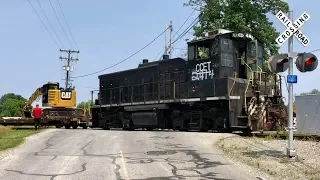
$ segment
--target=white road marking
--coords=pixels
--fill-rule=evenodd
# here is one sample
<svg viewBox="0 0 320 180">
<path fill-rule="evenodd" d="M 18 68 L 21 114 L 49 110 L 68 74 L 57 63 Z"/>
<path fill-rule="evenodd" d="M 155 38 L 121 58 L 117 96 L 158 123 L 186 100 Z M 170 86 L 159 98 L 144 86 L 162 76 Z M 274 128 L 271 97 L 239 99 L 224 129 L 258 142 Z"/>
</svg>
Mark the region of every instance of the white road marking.
<svg viewBox="0 0 320 180">
<path fill-rule="evenodd" d="M 126 169 L 124 158 L 122 150 L 120 150 L 121 162 L 123 168 L 123 172 L 126 180 L 129 180 L 128 172 L 127 171 L 127 167 Z"/>
</svg>

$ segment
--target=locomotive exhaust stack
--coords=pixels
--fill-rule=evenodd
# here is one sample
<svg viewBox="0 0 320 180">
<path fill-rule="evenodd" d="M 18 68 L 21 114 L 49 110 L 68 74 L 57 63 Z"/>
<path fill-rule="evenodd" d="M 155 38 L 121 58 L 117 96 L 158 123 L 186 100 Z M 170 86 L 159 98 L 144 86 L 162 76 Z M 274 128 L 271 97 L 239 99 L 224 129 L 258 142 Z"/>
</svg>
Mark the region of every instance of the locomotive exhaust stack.
<svg viewBox="0 0 320 180">
<path fill-rule="evenodd" d="M 143 64 L 147 64 L 148 63 L 148 59 L 143 59 Z"/>
</svg>

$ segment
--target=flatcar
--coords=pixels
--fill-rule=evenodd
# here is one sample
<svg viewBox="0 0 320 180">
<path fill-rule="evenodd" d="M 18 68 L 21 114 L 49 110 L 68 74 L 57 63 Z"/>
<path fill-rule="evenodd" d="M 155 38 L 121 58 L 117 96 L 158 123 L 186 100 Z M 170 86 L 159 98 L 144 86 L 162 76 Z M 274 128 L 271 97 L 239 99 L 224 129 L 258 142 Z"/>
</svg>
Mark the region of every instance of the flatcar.
<svg viewBox="0 0 320 180">
<path fill-rule="evenodd" d="M 102 128 L 106 130 L 113 128 L 121 128 L 125 130 L 144 129 L 150 130 L 157 129 L 189 130 L 206 131 L 210 130 L 229 131 L 239 130 L 245 133 L 256 131 L 262 131 L 270 127 L 265 126 L 271 122 L 277 128 L 281 128 L 287 116 L 286 110 L 282 105 L 281 80 L 279 75 L 271 75 L 263 70 L 263 59 L 264 49 L 263 42 L 252 35 L 223 29 L 219 29 L 208 33 L 187 43 L 188 47 L 188 53 L 186 59 L 180 57 L 171 59 L 165 54 L 162 60 L 150 62 L 145 58 L 136 68 L 123 71 L 100 75 L 98 99 L 95 100 L 95 105 L 91 107 L 93 128 Z"/>
</svg>

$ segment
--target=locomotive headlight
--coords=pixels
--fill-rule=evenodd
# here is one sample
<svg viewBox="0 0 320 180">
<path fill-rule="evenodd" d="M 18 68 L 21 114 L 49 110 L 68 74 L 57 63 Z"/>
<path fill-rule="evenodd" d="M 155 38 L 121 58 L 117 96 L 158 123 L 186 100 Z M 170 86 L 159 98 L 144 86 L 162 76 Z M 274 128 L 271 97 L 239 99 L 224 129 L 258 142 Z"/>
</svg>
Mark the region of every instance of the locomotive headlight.
<svg viewBox="0 0 320 180">
<path fill-rule="evenodd" d="M 238 33 L 238 37 L 239 37 L 243 38 L 244 36 L 244 34 L 240 33 Z"/>
<path fill-rule="evenodd" d="M 233 33 L 233 35 L 232 36 L 236 38 L 243 38 L 244 36 L 244 34 L 242 33 Z"/>
</svg>

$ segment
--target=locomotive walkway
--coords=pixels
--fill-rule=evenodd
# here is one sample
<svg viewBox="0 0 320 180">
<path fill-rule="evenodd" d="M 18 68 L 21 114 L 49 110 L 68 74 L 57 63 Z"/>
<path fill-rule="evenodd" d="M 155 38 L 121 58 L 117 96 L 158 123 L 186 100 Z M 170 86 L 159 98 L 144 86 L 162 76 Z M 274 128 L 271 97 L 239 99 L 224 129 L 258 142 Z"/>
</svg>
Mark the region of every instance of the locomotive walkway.
<svg viewBox="0 0 320 180">
<path fill-rule="evenodd" d="M 112 180 L 121 179 L 139 179 L 158 180 L 193 179 L 256 180 L 256 174 L 243 167 L 233 164 L 223 156 L 216 148 L 213 144 L 219 139 L 230 135 L 227 134 L 201 133 L 195 132 L 175 132 L 153 131 L 131 131 L 113 130 L 109 131 L 97 130 L 50 129 L 31 137 L 26 143 L 14 150 L 6 153 L 0 153 L 0 180 L 7 180 L 21 179 L 28 180 L 42 180 L 49 179 L 53 180 L 84 179 L 104 180 L 108 179 Z"/>
</svg>

